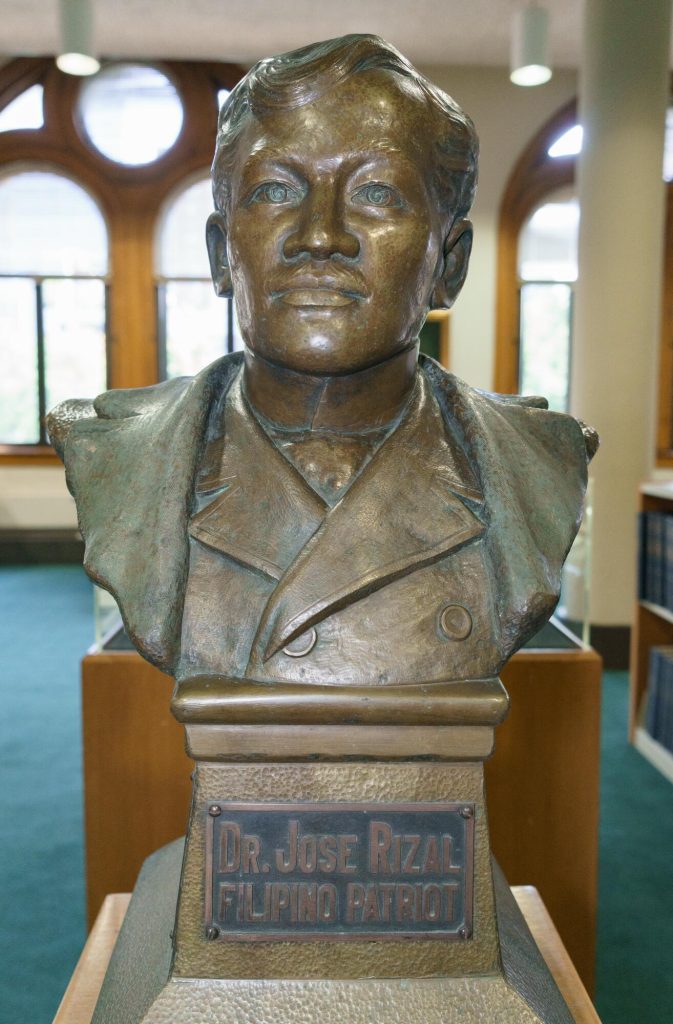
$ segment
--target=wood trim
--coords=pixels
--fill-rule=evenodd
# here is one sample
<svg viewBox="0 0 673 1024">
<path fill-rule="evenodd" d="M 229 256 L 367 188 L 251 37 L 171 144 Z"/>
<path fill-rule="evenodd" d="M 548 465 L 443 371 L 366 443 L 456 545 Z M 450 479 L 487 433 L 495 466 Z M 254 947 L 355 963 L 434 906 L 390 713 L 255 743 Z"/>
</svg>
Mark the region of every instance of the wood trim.
<svg viewBox="0 0 673 1024">
<path fill-rule="evenodd" d="M 131 893 L 118 893 L 107 896 L 93 926 L 57 1011 L 53 1024 L 90 1024 L 116 940 L 121 929 L 131 898 Z"/>
<path fill-rule="evenodd" d="M 0 70 L 0 111 L 8 105 L 23 92 L 33 85 L 41 83 L 47 71 L 53 62 L 48 58 L 35 59 L 31 58 L 17 58 L 4 65 Z"/>
<path fill-rule="evenodd" d="M 132 205 L 120 210 L 110 226 L 110 263 L 112 284 L 109 291 L 108 356 L 108 383 L 111 388 L 148 386 L 158 381 L 158 361 L 156 331 L 156 308 L 154 298 L 153 259 L 153 232 L 154 210 L 147 211 L 144 215 Z"/>
<path fill-rule="evenodd" d="M 527 217 L 548 193 L 574 182 L 574 157 L 550 160 L 546 152 L 551 141 L 577 121 L 577 105 L 575 100 L 566 104 L 543 125 L 524 150 L 511 173 L 500 204 L 497 234 L 496 330 L 494 390 L 503 393 L 517 393 L 519 377 L 519 327 L 517 253 L 519 233 Z"/>
<path fill-rule="evenodd" d="M 602 1024 L 585 988 L 566 949 L 563 945 L 548 910 L 533 886 L 512 886 L 512 892 L 540 951 L 556 982 L 576 1024 Z"/>
<path fill-rule="evenodd" d="M 52 448 L 47 445 L 22 445 L 0 444 L 0 465 L 28 465 L 32 466 L 43 465 L 60 465 L 58 457 Z"/>
</svg>

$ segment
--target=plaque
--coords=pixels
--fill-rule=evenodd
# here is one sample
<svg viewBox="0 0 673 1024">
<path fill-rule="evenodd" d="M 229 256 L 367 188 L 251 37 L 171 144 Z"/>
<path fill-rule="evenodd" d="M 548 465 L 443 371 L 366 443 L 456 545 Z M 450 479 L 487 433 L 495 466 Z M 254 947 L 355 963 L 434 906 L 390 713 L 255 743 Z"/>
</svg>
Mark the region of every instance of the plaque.
<svg viewBox="0 0 673 1024">
<path fill-rule="evenodd" d="M 269 941 L 397 939 L 411 937 L 468 940 L 472 931 L 474 836 L 474 803 L 246 803 L 220 802 L 209 804 L 206 823 L 205 932 L 210 940 Z"/>
</svg>

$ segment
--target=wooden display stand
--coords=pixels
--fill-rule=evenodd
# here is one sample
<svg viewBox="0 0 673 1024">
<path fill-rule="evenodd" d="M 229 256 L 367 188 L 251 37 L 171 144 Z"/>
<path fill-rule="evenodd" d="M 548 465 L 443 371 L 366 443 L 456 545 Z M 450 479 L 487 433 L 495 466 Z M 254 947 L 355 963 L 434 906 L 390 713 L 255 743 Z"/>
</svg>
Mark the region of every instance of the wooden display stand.
<svg viewBox="0 0 673 1024">
<path fill-rule="evenodd" d="M 497 732 L 496 753 L 486 768 L 492 848 L 511 885 L 532 882 L 542 895 L 586 987 L 592 992 L 594 975 L 598 821 L 598 779 L 601 660 L 592 649 L 526 650 L 516 654 L 501 676 L 511 698 L 511 713 Z M 193 762 L 184 753 L 183 730 L 168 711 L 173 681 L 130 651 L 106 651 L 86 655 L 82 667 L 87 892 L 90 924 L 94 920 L 107 894 L 131 889 L 145 856 L 186 831 Z"/>
<path fill-rule="evenodd" d="M 662 645 L 673 645 L 673 611 L 647 601 L 637 600 L 631 637 L 630 680 L 629 738 L 643 756 L 673 782 L 673 755 L 649 735 L 642 725 L 645 697 L 647 692 L 650 651 L 652 647 Z M 673 488 L 662 484 L 644 484 L 639 488 L 639 512 L 660 512 L 673 514 Z"/>
<path fill-rule="evenodd" d="M 114 894 L 106 897 L 55 1018 L 53 1024 L 89 1024 L 111 954 L 115 942 L 130 900 L 130 894 Z M 546 909 L 535 888 L 522 886 L 513 889 L 515 898 L 554 978 L 570 1009 L 577 1024 L 601 1024 L 598 1016 Z"/>
</svg>

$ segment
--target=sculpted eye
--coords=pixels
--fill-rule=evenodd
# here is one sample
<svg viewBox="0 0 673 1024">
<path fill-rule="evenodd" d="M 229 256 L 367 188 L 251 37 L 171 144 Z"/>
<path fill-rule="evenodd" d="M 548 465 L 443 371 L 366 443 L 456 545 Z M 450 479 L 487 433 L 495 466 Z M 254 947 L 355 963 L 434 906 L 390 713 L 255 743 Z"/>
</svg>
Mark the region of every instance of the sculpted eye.
<svg viewBox="0 0 673 1024">
<path fill-rule="evenodd" d="M 380 183 L 374 182 L 362 186 L 355 191 L 351 197 L 351 202 L 361 205 L 368 205 L 380 208 L 387 208 L 400 207 L 404 206 L 404 201 L 398 192 L 390 186 Z"/>
<path fill-rule="evenodd" d="M 298 190 L 280 181 L 273 181 L 263 183 L 256 188 L 248 200 L 247 206 L 254 203 L 281 204 L 296 202 L 302 197 Z"/>
</svg>

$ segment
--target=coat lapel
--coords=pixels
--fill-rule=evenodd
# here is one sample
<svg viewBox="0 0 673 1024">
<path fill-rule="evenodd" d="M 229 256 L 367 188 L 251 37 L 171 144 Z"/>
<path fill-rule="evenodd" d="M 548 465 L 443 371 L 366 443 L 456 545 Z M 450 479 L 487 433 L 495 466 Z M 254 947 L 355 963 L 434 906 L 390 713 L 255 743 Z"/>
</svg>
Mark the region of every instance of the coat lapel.
<svg viewBox="0 0 673 1024">
<path fill-rule="evenodd" d="M 323 618 L 400 577 L 436 561 L 454 549 L 481 535 L 486 527 L 462 499 L 479 508 L 481 493 L 460 444 L 447 436 L 443 419 L 423 374 L 419 372 L 410 407 L 401 424 L 385 442 L 339 503 L 331 510 L 281 580 L 266 607 L 253 648 L 265 660 Z"/>
<path fill-rule="evenodd" d="M 151 388 L 106 393 L 70 425 L 63 454 L 69 489 L 76 499 L 80 528 L 85 541 L 85 567 L 91 578 L 116 596 L 130 638 L 146 658 L 166 671 L 171 671 L 178 655 L 185 582 L 188 570 L 187 528 L 196 470 L 212 405 L 229 387 L 240 368 L 241 358 L 236 354 L 217 361 L 194 378 L 179 378 Z M 59 409 L 52 418 L 58 421 Z"/>
<path fill-rule="evenodd" d="M 207 545 L 277 581 L 323 522 L 327 506 L 271 442 L 246 406 L 239 378 L 229 390 L 224 406 L 225 433 L 209 444 L 196 481 L 197 501 L 203 506 L 191 520 L 189 533 Z"/>
</svg>

